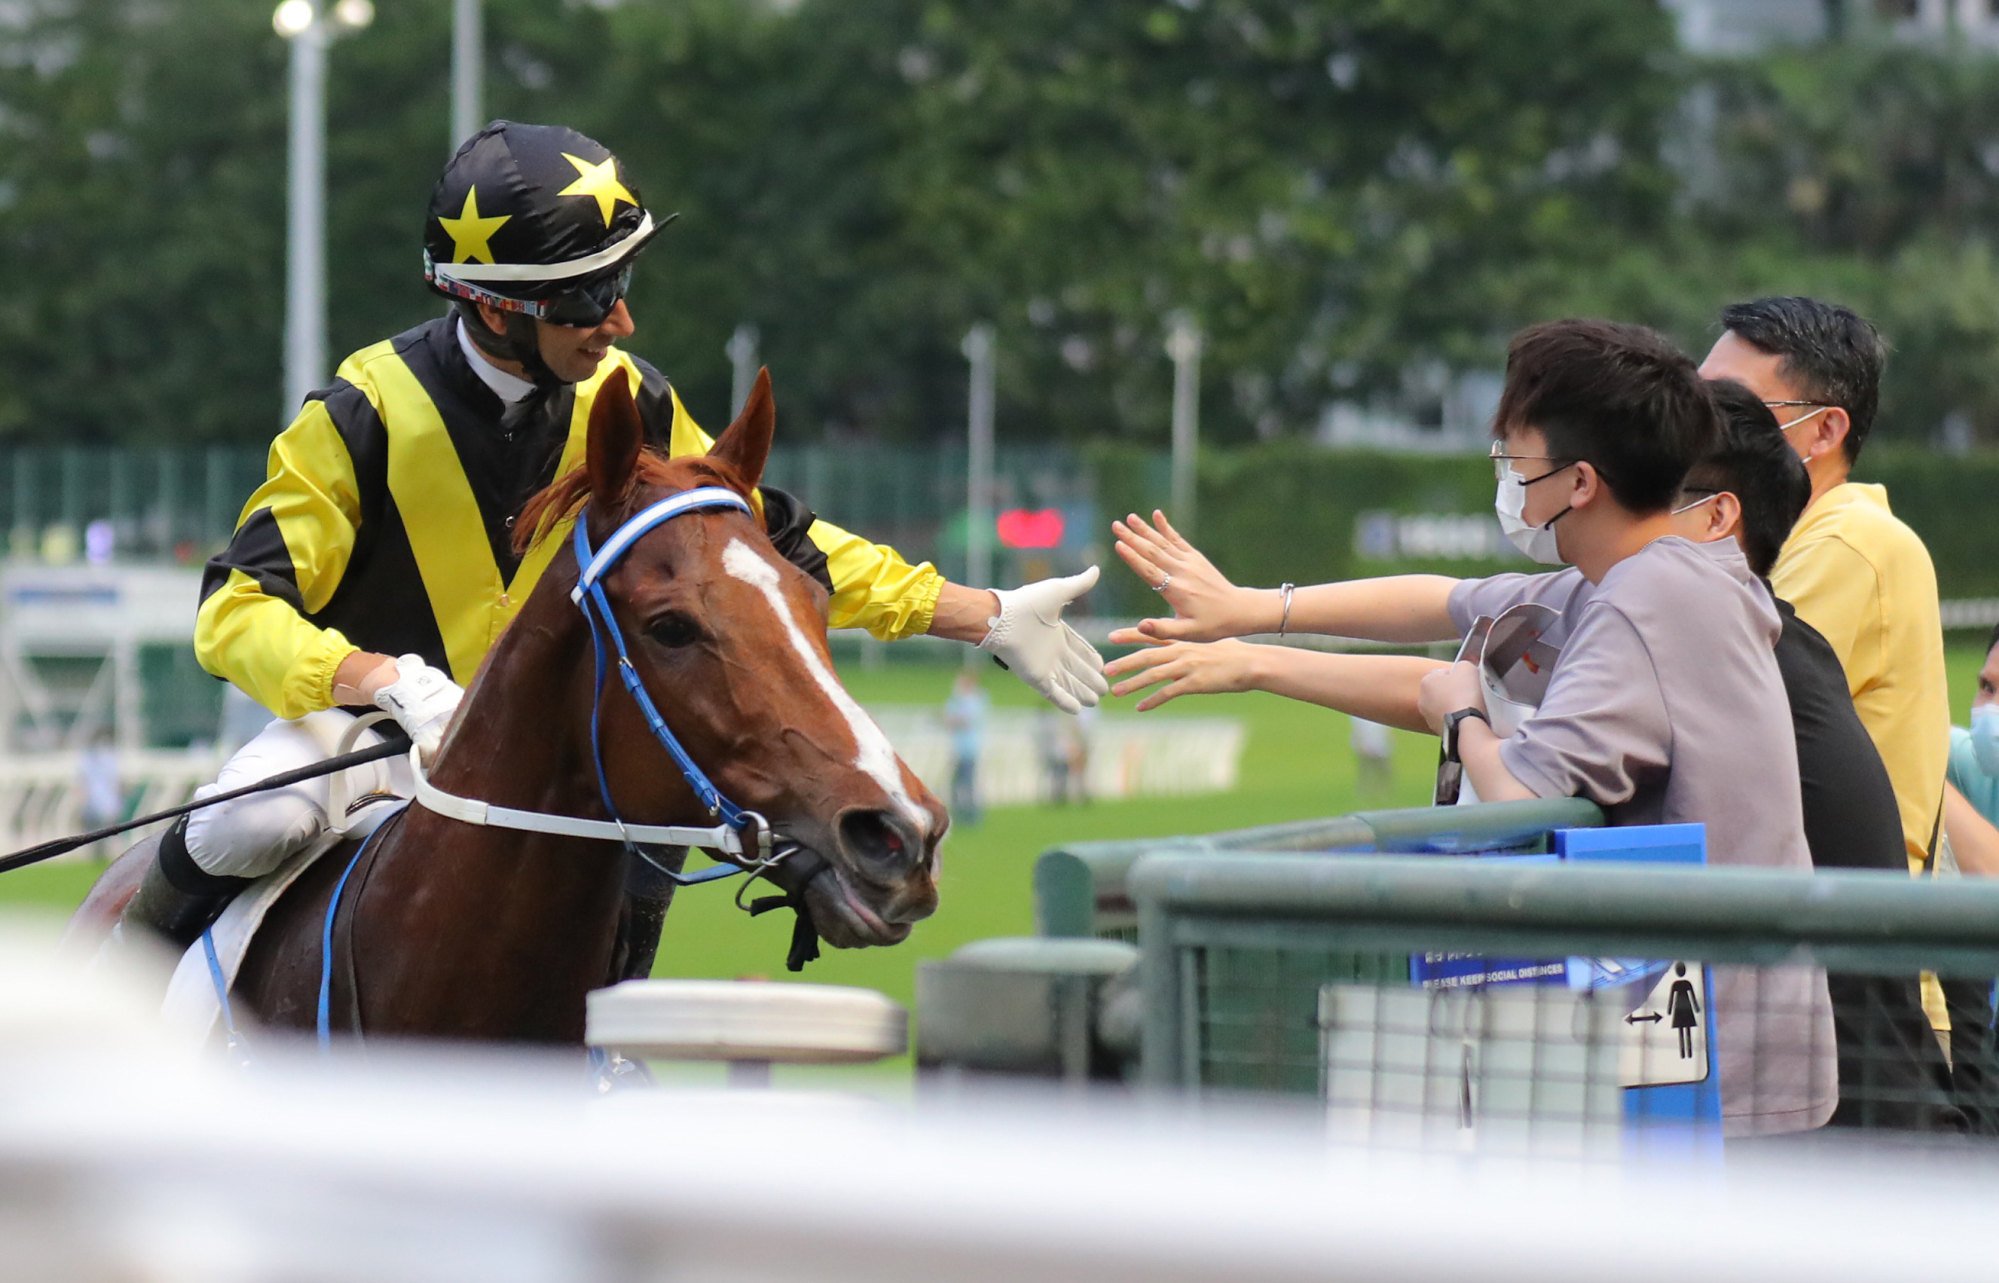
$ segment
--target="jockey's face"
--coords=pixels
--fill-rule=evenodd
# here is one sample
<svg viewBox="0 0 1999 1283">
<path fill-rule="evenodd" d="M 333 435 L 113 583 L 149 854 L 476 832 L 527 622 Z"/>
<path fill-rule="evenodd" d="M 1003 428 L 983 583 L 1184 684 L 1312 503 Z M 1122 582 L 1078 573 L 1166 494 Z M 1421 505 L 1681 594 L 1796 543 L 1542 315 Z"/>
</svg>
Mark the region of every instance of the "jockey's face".
<svg viewBox="0 0 1999 1283">
<path fill-rule="evenodd" d="M 573 384 L 588 378 L 597 368 L 613 344 L 631 335 L 635 328 L 625 301 L 620 299 L 598 325 L 587 327 L 564 326 L 538 319 L 534 321 L 540 358 L 559 380 Z"/>
</svg>

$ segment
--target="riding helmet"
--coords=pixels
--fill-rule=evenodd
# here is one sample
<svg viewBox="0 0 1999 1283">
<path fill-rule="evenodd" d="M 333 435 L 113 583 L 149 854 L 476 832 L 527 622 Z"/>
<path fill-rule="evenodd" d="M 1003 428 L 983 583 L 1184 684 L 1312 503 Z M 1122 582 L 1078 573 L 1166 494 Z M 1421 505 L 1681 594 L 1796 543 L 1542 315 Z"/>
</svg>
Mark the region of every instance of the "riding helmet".
<svg viewBox="0 0 1999 1283">
<path fill-rule="evenodd" d="M 425 278 L 434 290 L 453 299 L 474 341 L 493 355 L 524 363 L 540 383 L 552 378 L 538 357 L 531 317 L 573 327 L 598 325 L 623 296 L 635 257 L 670 218 L 656 222 L 615 156 L 602 145 L 570 128 L 502 121 L 489 124 L 463 144 L 446 167 L 433 192 L 425 228 Z M 478 315 L 479 302 L 507 313 L 503 332 L 486 327 Z"/>
</svg>

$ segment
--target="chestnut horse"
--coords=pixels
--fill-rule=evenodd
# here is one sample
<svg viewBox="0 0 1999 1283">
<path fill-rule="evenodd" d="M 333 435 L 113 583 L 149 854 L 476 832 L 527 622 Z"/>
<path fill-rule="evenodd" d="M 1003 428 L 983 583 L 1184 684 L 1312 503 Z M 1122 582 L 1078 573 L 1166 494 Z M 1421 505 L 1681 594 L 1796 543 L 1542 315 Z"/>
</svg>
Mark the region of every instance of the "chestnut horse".
<svg viewBox="0 0 1999 1283">
<path fill-rule="evenodd" d="M 607 821 L 600 787 L 616 800 L 616 819 L 634 825 L 707 825 L 715 820 L 663 743 L 675 738 L 724 798 L 766 820 L 785 851 L 810 853 L 820 876 L 793 877 L 794 854 L 769 875 L 803 894 L 819 933 L 837 948 L 897 943 L 936 907 L 937 850 L 948 816 L 834 676 L 826 640 L 825 590 L 780 555 L 746 504 L 769 453 L 775 417 L 767 374 L 708 455 L 669 460 L 643 447 L 642 424 L 622 374 L 598 393 L 589 424 L 587 464 L 529 502 L 520 529 L 547 538 L 580 506 L 589 547 L 601 550 L 627 522 L 672 494 L 706 487 L 721 500 L 646 528 L 599 581 L 635 673 L 670 728 L 662 739 L 618 680 L 607 677 L 598 718 L 591 626 L 573 598 L 579 564 L 567 541 L 481 667 L 428 774 L 443 793 L 525 811 Z M 350 849 L 324 855 L 271 908 L 238 974 L 233 1002 L 269 1026 L 311 1029 L 317 1015 L 328 904 L 346 872 L 333 923 L 332 1028 L 337 1032 L 580 1044 L 586 993 L 608 982 L 628 856 L 619 842 L 476 826 L 414 801 L 367 846 L 349 873 Z M 79 922 L 115 913 L 135 878 L 115 864 L 79 912 Z M 149 858 L 149 842 L 120 862 Z"/>
</svg>

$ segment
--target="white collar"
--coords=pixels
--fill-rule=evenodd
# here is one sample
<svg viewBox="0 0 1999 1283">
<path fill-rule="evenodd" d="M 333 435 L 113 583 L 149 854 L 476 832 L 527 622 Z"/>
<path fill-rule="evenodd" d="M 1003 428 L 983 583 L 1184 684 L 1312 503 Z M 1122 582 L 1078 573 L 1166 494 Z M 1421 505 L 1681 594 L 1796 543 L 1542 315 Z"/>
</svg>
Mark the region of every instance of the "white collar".
<svg viewBox="0 0 1999 1283">
<path fill-rule="evenodd" d="M 455 319 L 457 340 L 471 368 L 481 381 L 507 405 L 516 404 L 534 390 L 534 384 L 497 367 L 470 339 L 462 317 Z"/>
</svg>

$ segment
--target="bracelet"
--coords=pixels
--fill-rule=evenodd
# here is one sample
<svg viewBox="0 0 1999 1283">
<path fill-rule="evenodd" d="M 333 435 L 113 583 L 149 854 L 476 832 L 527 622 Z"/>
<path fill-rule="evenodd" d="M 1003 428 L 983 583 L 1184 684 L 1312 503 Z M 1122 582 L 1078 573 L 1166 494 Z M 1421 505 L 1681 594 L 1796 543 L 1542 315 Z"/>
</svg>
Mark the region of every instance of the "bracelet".
<svg viewBox="0 0 1999 1283">
<path fill-rule="evenodd" d="M 1282 611 L 1277 635 L 1281 637 L 1285 635 L 1288 628 L 1288 622 L 1292 607 L 1295 590 L 1295 584 L 1289 582 L 1281 583 L 1279 590 L 1282 603 Z"/>
</svg>

